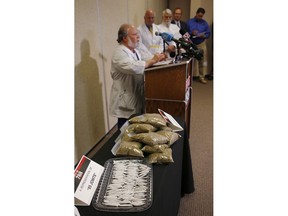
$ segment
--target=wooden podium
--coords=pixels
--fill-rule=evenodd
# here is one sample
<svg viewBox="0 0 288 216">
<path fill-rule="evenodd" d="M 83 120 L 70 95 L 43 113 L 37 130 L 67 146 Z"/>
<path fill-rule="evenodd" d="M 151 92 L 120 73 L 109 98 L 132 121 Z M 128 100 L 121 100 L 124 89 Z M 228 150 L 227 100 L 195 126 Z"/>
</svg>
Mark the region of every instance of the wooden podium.
<svg viewBox="0 0 288 216">
<path fill-rule="evenodd" d="M 189 135 L 190 127 L 191 103 L 192 92 L 193 64 L 193 57 L 191 59 L 177 63 L 160 66 L 151 67 L 145 70 L 144 83 L 145 105 L 145 113 L 158 113 L 158 108 L 159 108 L 175 117 L 177 116 L 183 119 L 186 123 L 187 129 Z"/>
</svg>

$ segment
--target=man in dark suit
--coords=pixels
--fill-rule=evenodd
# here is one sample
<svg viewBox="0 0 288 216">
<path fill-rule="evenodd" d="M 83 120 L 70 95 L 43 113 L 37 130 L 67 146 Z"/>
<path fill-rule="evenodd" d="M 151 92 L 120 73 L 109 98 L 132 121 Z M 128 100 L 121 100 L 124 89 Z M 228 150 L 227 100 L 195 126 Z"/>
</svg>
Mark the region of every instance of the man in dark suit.
<svg viewBox="0 0 288 216">
<path fill-rule="evenodd" d="M 173 17 L 173 21 L 172 19 L 171 23 L 176 24 L 179 28 L 185 30 L 185 31 L 189 30 L 187 28 L 187 24 L 181 20 L 182 12 L 181 8 L 175 8 L 174 10 Z"/>
</svg>

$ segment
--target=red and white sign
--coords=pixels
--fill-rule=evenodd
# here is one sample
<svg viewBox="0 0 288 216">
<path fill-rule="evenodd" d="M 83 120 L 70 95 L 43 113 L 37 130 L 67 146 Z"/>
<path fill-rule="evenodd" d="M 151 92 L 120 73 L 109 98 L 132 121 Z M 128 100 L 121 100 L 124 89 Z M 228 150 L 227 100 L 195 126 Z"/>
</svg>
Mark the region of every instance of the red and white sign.
<svg viewBox="0 0 288 216">
<path fill-rule="evenodd" d="M 76 198 L 75 203 L 77 205 L 90 205 L 91 201 L 96 190 L 100 179 L 102 174 L 104 170 L 104 167 L 95 162 L 83 155 L 76 168 L 74 171 L 74 185 L 75 183 L 74 192 L 74 197 Z"/>
<path fill-rule="evenodd" d="M 175 132 L 184 130 L 174 118 L 169 114 L 158 108 L 158 111 L 163 118 L 167 121 L 169 127 L 172 128 L 173 132 L 174 130 Z"/>
</svg>

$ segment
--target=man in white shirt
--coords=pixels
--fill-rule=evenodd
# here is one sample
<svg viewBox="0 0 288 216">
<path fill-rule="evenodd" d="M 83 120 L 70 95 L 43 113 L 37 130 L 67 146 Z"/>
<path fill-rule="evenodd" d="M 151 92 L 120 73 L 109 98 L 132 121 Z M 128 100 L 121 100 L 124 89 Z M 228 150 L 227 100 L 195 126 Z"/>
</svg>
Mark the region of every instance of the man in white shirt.
<svg viewBox="0 0 288 216">
<path fill-rule="evenodd" d="M 172 34 L 174 38 L 178 40 L 178 39 L 182 37 L 182 36 L 179 32 L 180 28 L 175 24 L 171 24 L 172 18 L 172 11 L 169 9 L 165 9 L 162 13 L 162 23 L 157 26 L 162 34 L 164 32 Z M 165 51 L 167 51 L 170 53 L 175 52 L 176 50 L 176 43 L 173 41 L 171 41 L 166 43 L 165 46 Z"/>
<path fill-rule="evenodd" d="M 140 37 L 138 33 L 137 28 L 132 25 L 128 24 L 124 24 L 120 26 L 118 33 L 118 38 L 117 40 L 119 44 L 115 49 L 112 56 L 111 63 L 111 76 L 113 80 L 110 96 L 109 113 L 113 116 L 118 118 L 118 127 L 120 128 L 127 120 L 132 114 L 139 114 L 143 113 L 144 91 L 144 69 L 164 59 L 165 58 L 164 54 L 154 54 L 151 59 L 147 60 L 142 60 L 141 55 L 137 48 L 139 45 Z"/>
<path fill-rule="evenodd" d="M 159 32 L 158 25 L 154 24 L 154 20 L 155 14 L 152 9 L 149 9 L 145 12 L 144 17 L 144 23 L 137 28 L 139 31 L 140 37 L 140 41 L 148 50 L 152 55 L 158 53 L 162 53 L 163 51 L 163 41 L 161 37 L 155 35 L 155 32 Z M 145 47 L 143 50 L 140 45 L 140 47 L 138 48 L 141 54 L 141 55 L 145 54 Z"/>
</svg>

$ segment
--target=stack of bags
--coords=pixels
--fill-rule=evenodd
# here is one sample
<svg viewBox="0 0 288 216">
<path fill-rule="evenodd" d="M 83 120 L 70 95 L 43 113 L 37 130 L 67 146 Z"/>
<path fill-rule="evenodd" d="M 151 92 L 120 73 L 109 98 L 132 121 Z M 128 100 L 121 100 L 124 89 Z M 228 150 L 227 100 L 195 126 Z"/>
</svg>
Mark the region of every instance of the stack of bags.
<svg viewBox="0 0 288 216">
<path fill-rule="evenodd" d="M 171 145 L 181 137 L 178 133 L 173 132 L 171 128 L 167 126 L 167 123 L 160 114 L 154 113 L 151 114 L 147 113 L 142 115 L 134 117 L 129 120 L 129 124 L 123 132 L 121 136 L 120 144 L 116 152 L 116 156 L 126 156 L 147 157 L 148 163 L 155 163 L 160 164 L 173 162 L 172 152 Z"/>
</svg>

